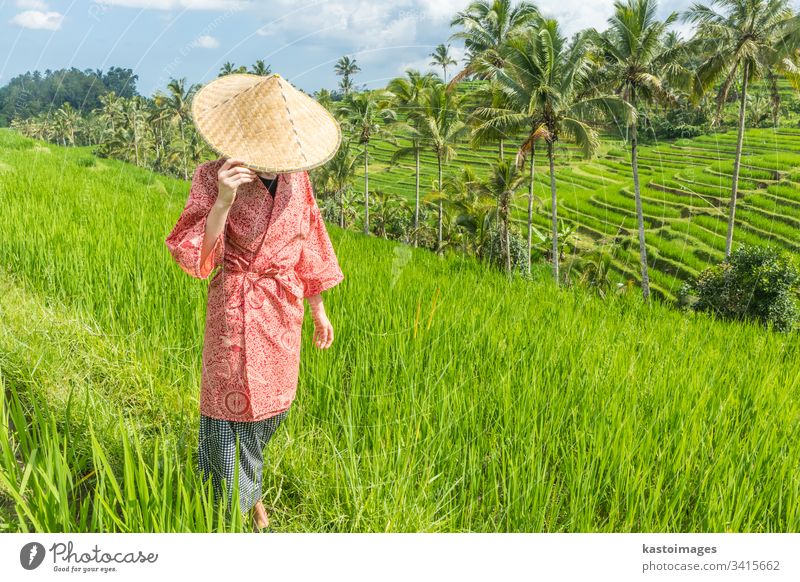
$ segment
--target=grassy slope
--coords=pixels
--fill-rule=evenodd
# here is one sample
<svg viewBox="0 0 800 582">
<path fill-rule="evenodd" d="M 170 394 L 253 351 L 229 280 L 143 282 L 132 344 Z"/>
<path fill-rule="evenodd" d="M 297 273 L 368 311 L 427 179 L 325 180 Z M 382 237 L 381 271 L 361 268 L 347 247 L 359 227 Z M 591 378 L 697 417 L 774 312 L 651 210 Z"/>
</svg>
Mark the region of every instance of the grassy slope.
<svg viewBox="0 0 800 582">
<path fill-rule="evenodd" d="M 298 531 L 800 531 L 800 474 L 797 469 L 800 368 L 799 337 L 767 333 L 752 325 L 732 325 L 642 302 L 634 294 L 604 302 L 576 290 L 554 291 L 544 268 L 539 283 L 511 282 L 470 260 L 436 255 L 329 227 L 347 279 L 325 298 L 338 338 L 328 353 L 313 349 L 307 318 L 298 398 L 285 430 L 270 444 L 264 490 L 277 526 Z M 27 402 L 50 401 L 62 420 L 67 388 L 76 386 L 82 396 L 71 434 L 82 435 L 89 417 L 112 464 L 119 467 L 121 438 L 135 428 L 143 443 L 163 433 L 169 456 L 190 484 L 188 460 L 194 446 L 206 283 L 189 278 L 171 261 L 163 242 L 185 202 L 188 185 L 112 160 L 97 160 L 84 151 L 45 145 L 2 130 L 0 146 L 0 265 L 15 276 L 0 279 L 0 364 L 5 381 L 19 388 Z M 105 529 L 205 531 L 178 503 L 158 525 L 129 518 L 121 525 L 101 519 Z M 76 473 L 92 486 L 91 455 L 85 437 L 67 440 Z M 69 515 L 41 520 L 45 529 L 62 530 Z M 6 514 L 6 530 L 21 527 Z M 30 510 L 48 512 L 44 503 Z"/>
<path fill-rule="evenodd" d="M 723 258 L 736 131 L 731 131 L 640 148 L 640 171 L 652 289 L 662 297 L 673 299 L 682 281 Z M 638 241 L 629 152 L 624 144 L 605 137 L 596 159 L 582 161 L 573 146 L 565 145 L 558 152 L 557 180 L 560 216 L 579 227 L 579 246 L 586 246 L 597 240 L 615 238 L 627 239 L 634 245 L 615 256 L 612 264 L 619 279 L 640 281 Z M 777 133 L 771 129 L 750 129 L 746 133 L 734 242 L 771 243 L 798 254 L 800 247 L 800 131 L 786 120 Z M 383 140 L 376 140 L 370 144 L 370 188 L 403 194 L 413 203 L 415 178 L 413 157 L 392 168 L 388 164 L 396 147 Z M 548 230 L 550 206 L 549 176 L 544 146 L 538 148 L 536 159 L 535 193 L 541 200 L 534 219 L 535 225 Z M 451 174 L 464 164 L 472 165 L 480 175 L 486 175 L 499 150 L 495 144 L 476 151 L 462 146 L 446 171 Z M 527 186 L 515 199 L 512 217 L 521 235 L 526 237 Z M 421 193 L 430 190 L 437 166 L 434 154 L 426 152 L 422 157 Z M 505 156 L 511 160 L 519 139 L 506 142 Z M 788 100 L 790 88 L 781 84 L 784 102 Z M 363 179 L 355 184 L 355 190 L 363 193 Z M 459 89 L 468 90 L 469 82 Z"/>
</svg>

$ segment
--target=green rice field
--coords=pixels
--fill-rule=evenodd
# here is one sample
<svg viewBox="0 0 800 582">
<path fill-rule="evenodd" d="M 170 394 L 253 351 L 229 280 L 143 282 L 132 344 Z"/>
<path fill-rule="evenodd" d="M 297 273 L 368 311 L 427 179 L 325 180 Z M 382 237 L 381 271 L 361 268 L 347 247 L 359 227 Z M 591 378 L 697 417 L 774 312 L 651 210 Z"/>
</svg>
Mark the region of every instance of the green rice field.
<svg viewBox="0 0 800 582">
<path fill-rule="evenodd" d="M 535 281 L 511 280 L 471 259 L 437 254 L 327 225 L 346 279 L 325 295 L 326 309 L 336 331 L 332 348 L 323 352 L 312 346 L 310 313 L 306 315 L 299 387 L 292 412 L 268 446 L 263 497 L 273 528 L 294 532 L 800 532 L 800 334 L 772 333 L 755 324 L 722 322 L 704 314 L 685 313 L 632 292 L 602 300 L 579 287 L 555 289 L 548 265 L 535 264 Z M 0 532 L 170 532 L 251 531 L 248 523 L 226 520 L 194 468 L 207 281 L 190 278 L 172 260 L 163 242 L 185 204 L 189 184 L 114 160 L 94 158 L 87 148 L 61 148 L 0 129 L 0 383 L 4 392 L 0 425 Z M 716 155 L 731 148 L 735 135 L 724 134 L 644 148 L 642 159 L 654 285 L 668 295 L 680 276 L 693 273 L 723 256 L 728 166 Z M 800 130 L 748 130 L 737 240 L 771 241 L 796 251 L 800 201 Z M 601 158 L 558 167 L 562 211 L 591 239 L 635 229 L 625 152 L 610 146 Z M 383 187 L 413 188 L 413 175 L 398 169 L 370 176 Z M 637 273 L 636 255 L 615 265 L 621 275 Z M 535 187 L 545 200 L 546 171 L 538 172 Z M 377 158 L 391 152 L 377 144 Z"/>
<path fill-rule="evenodd" d="M 737 134 L 735 130 L 648 146 L 640 146 L 639 164 L 651 290 L 662 299 L 674 300 L 681 283 L 724 258 L 733 163 Z M 578 230 L 577 246 L 586 249 L 596 242 L 629 241 L 631 246 L 618 248 L 612 260 L 612 268 L 618 281 L 641 283 L 636 216 L 629 146 L 606 136 L 596 157 L 584 161 L 574 146 L 563 142 L 557 151 L 558 216 Z M 746 130 L 735 221 L 734 246 L 738 243 L 771 244 L 800 256 L 800 125 L 784 120 L 784 127 Z M 411 143 L 401 138 L 396 146 L 381 138 L 370 142 L 370 188 L 406 196 L 413 205 L 415 183 L 414 157 L 409 157 L 393 167 L 389 161 L 397 147 Z M 551 228 L 550 187 L 546 149 L 542 142 L 536 151 L 534 224 L 545 231 Z M 445 175 L 455 173 L 461 166 L 470 165 L 479 176 L 487 176 L 499 152 L 497 145 L 487 145 L 475 150 L 462 145 L 446 168 Z M 523 238 L 527 237 L 527 186 L 513 199 L 512 224 Z M 421 194 L 431 190 L 437 175 L 437 160 L 432 150 L 421 155 Z M 506 140 L 505 157 L 511 160 L 523 136 Z M 461 93 L 474 88 L 475 82 L 464 82 L 458 87 Z M 782 98 L 787 99 L 791 89 L 785 84 L 781 84 Z M 355 190 L 363 193 L 363 179 L 355 183 Z"/>
</svg>

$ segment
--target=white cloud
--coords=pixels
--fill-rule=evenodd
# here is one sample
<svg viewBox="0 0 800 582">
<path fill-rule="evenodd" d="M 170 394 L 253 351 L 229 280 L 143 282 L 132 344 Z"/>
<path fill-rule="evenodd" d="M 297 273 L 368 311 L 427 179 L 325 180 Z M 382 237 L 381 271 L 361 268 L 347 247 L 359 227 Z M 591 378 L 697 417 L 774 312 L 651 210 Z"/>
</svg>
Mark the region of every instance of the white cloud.
<svg viewBox="0 0 800 582">
<path fill-rule="evenodd" d="M 541 5 L 540 10 L 546 18 L 556 18 L 559 22 L 559 27 L 565 35 L 569 36 L 578 31 L 586 28 L 593 27 L 599 30 L 606 28 L 607 18 L 613 13 L 613 3 L 600 0 L 588 1 L 584 0 L 560 0 L 557 5 Z"/>
<path fill-rule="evenodd" d="M 401 46 L 406 47 L 410 44 L 414 44 L 416 38 L 417 24 L 417 19 L 410 17 L 402 17 L 397 19 L 388 21 L 373 35 L 366 35 L 362 37 L 362 43 L 357 50 L 362 50 L 367 51 L 377 49 L 390 49 L 394 46 Z"/>
<path fill-rule="evenodd" d="M 23 28 L 50 30 L 59 30 L 61 26 L 64 17 L 62 13 L 52 11 L 48 12 L 37 10 L 28 10 L 17 14 L 9 21 Z"/>
<path fill-rule="evenodd" d="M 279 28 L 286 39 L 303 37 L 303 43 L 330 46 L 332 40 L 359 49 L 389 46 L 393 44 L 412 45 L 420 42 L 422 36 L 429 42 L 432 37 L 444 43 L 459 28 L 449 26 L 450 19 L 469 5 L 470 0 L 382 0 L 377 2 L 368 0 L 272 0 L 268 3 L 257 3 L 252 6 L 254 14 L 262 14 L 262 26 L 256 32 L 261 36 L 269 36 L 274 28 Z M 609 0 L 561 0 L 557 3 L 540 4 L 545 15 L 558 18 L 566 35 L 589 26 L 604 27 L 607 19 L 613 10 L 613 3 Z M 671 0 L 679 4 L 686 4 L 691 0 Z M 110 0 L 118 2 L 147 1 L 143 0 Z"/>
<path fill-rule="evenodd" d="M 440 66 L 429 65 L 432 59 L 429 55 L 435 49 L 431 48 L 427 56 L 404 62 L 400 64 L 395 68 L 394 72 L 404 77 L 407 68 L 415 69 L 423 73 L 432 71 L 441 76 L 443 72 Z M 448 81 L 458 72 L 464 67 L 463 60 L 466 53 L 463 47 L 455 46 L 451 46 L 449 52 L 452 58 L 456 60 L 458 64 L 447 66 L 447 77 Z"/>
<path fill-rule="evenodd" d="M 21 9 L 45 11 L 47 10 L 47 6 L 44 1 L 40 0 L 16 0 L 16 6 Z"/>
<path fill-rule="evenodd" d="M 434 2 L 421 2 L 424 13 L 429 19 L 436 23 L 443 23 L 449 25 L 450 20 L 455 17 L 456 13 L 465 9 L 469 5 L 469 0 L 437 0 Z"/>
<path fill-rule="evenodd" d="M 210 49 L 217 48 L 221 45 L 218 40 L 212 36 L 206 35 L 202 35 L 194 41 L 193 45 L 202 48 L 206 48 Z"/>
<path fill-rule="evenodd" d="M 248 0 L 94 0 L 98 4 L 112 6 L 161 10 L 240 10 L 252 6 L 252 2 Z"/>
<path fill-rule="evenodd" d="M 331 40 L 351 43 L 356 42 L 371 42 L 371 37 L 378 37 L 381 31 L 389 26 L 396 14 L 397 5 L 408 5 L 411 0 L 386 0 L 379 2 L 363 0 L 273 0 L 268 4 L 261 4 L 253 12 L 262 16 L 261 20 L 262 24 L 258 31 L 261 36 L 269 36 L 271 29 L 279 29 L 287 39 L 304 37 L 304 44 L 318 44 L 323 42 L 327 46 Z"/>
<path fill-rule="evenodd" d="M 614 8 L 613 3 L 607 0 L 560 0 L 557 4 L 543 3 L 539 4 L 541 11 L 546 17 L 557 18 L 563 31 L 568 36 L 583 29 L 591 27 L 601 30 L 607 28 L 607 18 L 613 14 Z M 663 1 L 659 3 L 659 17 L 663 18 L 670 12 L 674 11 L 681 12 L 689 6 L 691 0 L 671 0 L 667 2 Z M 710 1 L 704 0 L 707 5 Z"/>
</svg>

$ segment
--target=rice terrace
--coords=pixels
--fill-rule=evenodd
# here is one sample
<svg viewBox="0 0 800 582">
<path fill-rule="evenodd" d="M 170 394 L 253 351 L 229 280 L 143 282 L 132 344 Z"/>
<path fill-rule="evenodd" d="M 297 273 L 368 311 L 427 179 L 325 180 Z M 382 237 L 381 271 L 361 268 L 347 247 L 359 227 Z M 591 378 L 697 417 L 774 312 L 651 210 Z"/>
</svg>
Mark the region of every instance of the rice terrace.
<svg viewBox="0 0 800 582">
<path fill-rule="evenodd" d="M 440 47 L 431 56 L 443 74 L 412 71 L 370 91 L 351 84 L 360 70 L 349 56 L 335 64 L 341 90 L 321 90 L 313 96 L 340 119 L 344 136 L 339 154 L 310 176 L 346 279 L 325 295 L 326 309 L 337 330 L 333 349 L 313 350 L 311 316 L 306 312 L 297 400 L 287 426 L 271 441 L 264 474 L 264 502 L 282 532 L 800 532 L 800 183 L 800 83 L 777 66 L 745 82 L 711 78 L 701 92 L 666 76 L 634 108 L 613 91 L 612 33 L 586 33 L 568 41 L 557 23 L 532 11 L 520 33 L 486 49 L 500 61 L 473 56 L 471 76 Z M 249 532 L 240 516 L 228 519 L 194 469 L 207 282 L 187 277 L 171 260 L 163 240 L 185 205 L 194 167 L 219 156 L 200 140 L 187 111 L 195 87 L 178 78 L 151 98 L 136 94 L 132 70 L 125 96 L 114 83 L 122 71 L 65 70 L 15 78 L 0 90 L 0 106 L 39 91 L 56 105 L 14 116 L 0 109 L 0 382 L 4 392 L 0 440 L 0 532 Z M 580 88 L 558 84 L 561 100 L 551 103 L 531 89 L 530 110 L 515 101 L 545 69 L 584 83 Z M 696 41 L 661 31 L 659 55 L 679 53 L 672 68 L 703 70 L 702 52 L 676 50 Z M 74 108 L 57 78 L 77 91 L 92 79 L 105 88 L 94 107 Z M 501 11 L 507 1 L 473 3 L 452 25 L 470 42 L 468 22 L 483 23 L 478 5 Z M 250 68 L 224 63 L 219 74 L 273 74 L 261 60 Z M 640 245 L 634 165 L 637 171 L 644 245 Z M 735 220 L 729 225 L 732 184 L 736 184 Z M 740 274 L 749 294 L 736 287 L 731 272 Z M 652 2 L 633 0 L 617 7 L 641 7 Z M 574 105 L 588 96 L 602 106 Z"/>
</svg>

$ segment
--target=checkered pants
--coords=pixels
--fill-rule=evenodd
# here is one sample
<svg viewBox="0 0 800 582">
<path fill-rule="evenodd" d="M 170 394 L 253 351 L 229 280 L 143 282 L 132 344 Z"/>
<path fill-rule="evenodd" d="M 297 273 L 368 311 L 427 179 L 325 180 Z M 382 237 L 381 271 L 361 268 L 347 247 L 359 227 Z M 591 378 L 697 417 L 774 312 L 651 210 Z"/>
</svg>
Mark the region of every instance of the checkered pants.
<svg viewBox="0 0 800 582">
<path fill-rule="evenodd" d="M 251 509 L 261 497 L 264 449 L 275 431 L 289 413 L 288 409 L 276 415 L 257 421 L 232 421 L 208 417 L 201 414 L 199 427 L 198 464 L 204 483 L 211 475 L 216 502 L 221 498 L 222 479 L 226 479 L 228 508 L 232 508 L 237 436 L 239 443 L 239 483 L 240 509 L 244 515 Z"/>
</svg>

